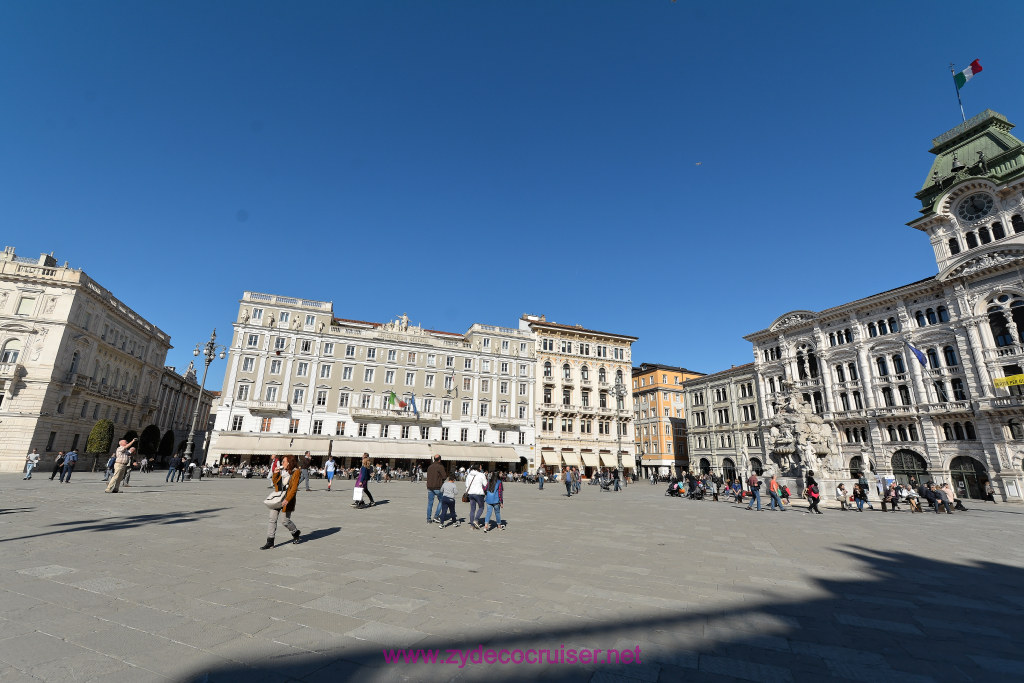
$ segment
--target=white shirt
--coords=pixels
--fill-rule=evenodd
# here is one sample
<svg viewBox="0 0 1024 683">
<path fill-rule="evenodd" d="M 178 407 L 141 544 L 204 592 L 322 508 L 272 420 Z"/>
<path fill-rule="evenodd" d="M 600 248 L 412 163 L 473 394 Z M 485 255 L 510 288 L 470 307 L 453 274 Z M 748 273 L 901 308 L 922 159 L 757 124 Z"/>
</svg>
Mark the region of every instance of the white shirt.
<svg viewBox="0 0 1024 683">
<path fill-rule="evenodd" d="M 470 495 L 483 495 L 486 485 L 486 478 L 481 472 L 474 470 L 470 470 L 466 478 L 466 492 Z"/>
</svg>

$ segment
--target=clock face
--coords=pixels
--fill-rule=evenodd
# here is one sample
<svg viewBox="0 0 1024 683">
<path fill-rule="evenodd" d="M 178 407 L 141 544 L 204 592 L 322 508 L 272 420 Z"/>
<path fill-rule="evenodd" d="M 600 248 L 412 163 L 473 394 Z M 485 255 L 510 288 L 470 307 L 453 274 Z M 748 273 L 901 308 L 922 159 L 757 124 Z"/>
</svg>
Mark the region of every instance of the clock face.
<svg viewBox="0 0 1024 683">
<path fill-rule="evenodd" d="M 958 207 L 957 212 L 960 218 L 966 221 L 973 221 L 982 218 L 990 212 L 993 206 L 993 200 L 990 195 L 983 193 L 976 193 L 969 196 L 960 203 Z"/>
</svg>

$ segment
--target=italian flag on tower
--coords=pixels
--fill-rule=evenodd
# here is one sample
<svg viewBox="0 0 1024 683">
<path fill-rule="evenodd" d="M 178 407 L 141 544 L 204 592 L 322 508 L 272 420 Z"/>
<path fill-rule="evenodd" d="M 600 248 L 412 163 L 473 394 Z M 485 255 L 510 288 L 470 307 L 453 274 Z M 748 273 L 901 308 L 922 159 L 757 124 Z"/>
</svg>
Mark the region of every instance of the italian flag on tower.
<svg viewBox="0 0 1024 683">
<path fill-rule="evenodd" d="M 980 64 L 978 58 L 977 60 L 972 61 L 968 68 L 958 73 L 954 73 L 954 79 L 957 90 L 961 89 L 973 76 L 982 71 L 982 67 Z"/>
</svg>

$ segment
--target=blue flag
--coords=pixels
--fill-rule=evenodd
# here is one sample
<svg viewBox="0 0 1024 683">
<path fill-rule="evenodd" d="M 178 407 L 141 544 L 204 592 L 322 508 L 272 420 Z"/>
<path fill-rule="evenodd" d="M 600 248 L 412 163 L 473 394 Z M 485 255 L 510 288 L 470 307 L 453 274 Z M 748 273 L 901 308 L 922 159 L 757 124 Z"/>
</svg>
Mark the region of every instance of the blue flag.
<svg viewBox="0 0 1024 683">
<path fill-rule="evenodd" d="M 916 357 L 923 367 L 927 368 L 928 364 L 924 353 L 918 349 L 909 344 L 908 341 L 907 346 Z"/>
<path fill-rule="evenodd" d="M 415 396 L 416 395 L 412 394 L 410 399 L 410 403 L 411 407 L 417 418 L 419 417 L 419 415 L 415 400 Z"/>
</svg>

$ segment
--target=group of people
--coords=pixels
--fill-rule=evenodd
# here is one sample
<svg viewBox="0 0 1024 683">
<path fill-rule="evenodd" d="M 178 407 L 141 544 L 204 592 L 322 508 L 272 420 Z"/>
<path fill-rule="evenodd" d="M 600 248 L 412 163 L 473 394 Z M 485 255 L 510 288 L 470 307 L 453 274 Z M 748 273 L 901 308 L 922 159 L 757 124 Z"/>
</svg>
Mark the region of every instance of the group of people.
<svg viewBox="0 0 1024 683">
<path fill-rule="evenodd" d="M 73 449 L 67 452 L 59 451 L 50 478 L 51 481 L 59 475 L 61 483 L 69 483 L 73 472 L 78 461 L 79 457 L 76 451 Z M 41 457 L 37 449 L 33 449 L 26 457 L 25 472 L 23 479 L 28 480 L 32 479 L 32 471 L 37 467 Z"/>
<path fill-rule="evenodd" d="M 468 520 L 471 528 L 477 530 L 481 528 L 485 534 L 492 530 L 491 523 L 492 513 L 494 517 L 494 528 L 505 530 L 505 525 L 501 519 L 501 508 L 504 502 L 503 497 L 504 489 L 502 479 L 498 472 L 493 471 L 488 475 L 474 465 L 465 472 L 463 502 L 469 502 L 470 508 Z M 427 523 L 437 523 L 441 529 L 447 526 L 461 526 L 461 521 L 456 512 L 455 506 L 457 494 L 456 472 L 448 473 L 441 461 L 441 456 L 435 454 L 426 474 L 426 485 L 428 494 L 427 507 Z M 434 502 L 438 502 L 436 512 L 434 510 Z"/>
</svg>

